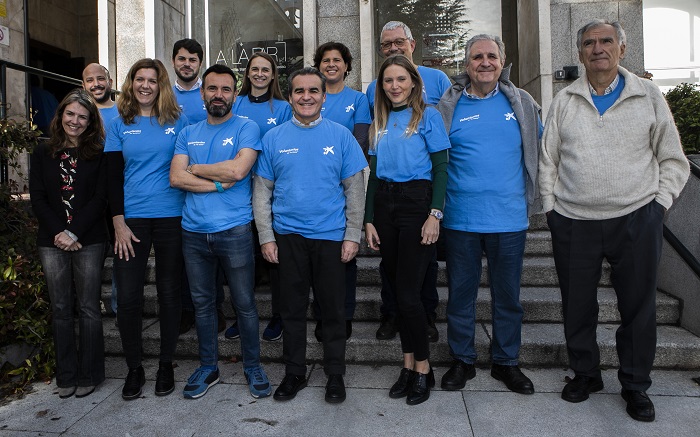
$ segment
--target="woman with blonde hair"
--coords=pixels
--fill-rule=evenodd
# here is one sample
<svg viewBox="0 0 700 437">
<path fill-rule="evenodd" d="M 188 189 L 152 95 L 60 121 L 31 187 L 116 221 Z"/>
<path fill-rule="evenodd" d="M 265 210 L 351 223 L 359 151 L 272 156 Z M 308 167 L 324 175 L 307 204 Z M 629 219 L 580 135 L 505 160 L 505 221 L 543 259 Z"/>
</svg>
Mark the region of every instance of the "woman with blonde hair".
<svg viewBox="0 0 700 437">
<path fill-rule="evenodd" d="M 440 114 L 432 107 L 427 107 L 422 98 L 422 80 L 412 62 L 402 54 L 386 58 L 380 69 L 377 82 L 381 90 L 375 95 L 375 119 L 370 128 L 370 175 L 366 202 L 365 229 L 368 245 L 371 249 L 380 251 L 388 279 L 396 293 L 400 319 L 400 336 L 403 355 L 403 367 L 396 383 L 391 387 L 389 395 L 393 398 L 406 397 L 406 404 L 415 405 L 429 399 L 430 389 L 435 383 L 433 371 L 429 363 L 429 346 L 426 315 L 420 297 L 420 291 L 428 264 L 434 257 L 444 202 L 447 177 L 447 160 L 450 143 Z"/>
<path fill-rule="evenodd" d="M 50 126 L 50 138 L 35 149 L 32 154 L 29 186 L 33 211 L 39 222 L 37 245 L 51 301 L 53 336 L 56 353 L 56 380 L 60 398 L 88 396 L 105 378 L 104 344 L 100 305 L 101 277 L 105 248 L 109 236 L 104 216 L 107 200 L 107 184 L 106 161 L 103 153 L 104 131 L 99 111 L 89 94 L 80 88 L 69 92 L 59 105 Z M 73 311 L 76 296 L 79 315 L 79 341 L 75 339 Z"/>
<path fill-rule="evenodd" d="M 160 361 L 155 386 L 155 394 L 163 397 L 175 389 L 172 363 L 178 337 L 181 308 L 181 295 L 183 264 L 181 237 L 181 217 L 184 200 L 184 191 L 170 187 L 169 172 L 177 135 L 188 123 L 176 102 L 165 67 L 159 60 L 146 58 L 138 61 L 129 70 L 117 103 L 120 116 L 111 123 L 105 146 L 109 171 L 109 199 L 115 231 L 114 258 L 114 271 L 118 289 L 118 323 L 124 352 L 129 370 L 121 396 L 126 400 L 136 399 L 141 395 L 145 377 L 142 365 L 142 316 L 145 275 L 151 246 L 155 251 L 156 287 L 158 296 L 160 332 Z"/>
</svg>

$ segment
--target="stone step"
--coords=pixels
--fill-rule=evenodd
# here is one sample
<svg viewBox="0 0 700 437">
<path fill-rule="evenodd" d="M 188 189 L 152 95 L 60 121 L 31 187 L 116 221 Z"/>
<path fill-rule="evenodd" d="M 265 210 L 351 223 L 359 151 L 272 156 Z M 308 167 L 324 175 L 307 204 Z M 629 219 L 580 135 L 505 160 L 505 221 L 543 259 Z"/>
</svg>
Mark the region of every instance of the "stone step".
<svg viewBox="0 0 700 437">
<path fill-rule="evenodd" d="M 568 362 L 562 324 L 528 323 L 523 325 L 520 361 L 523 366 L 567 366 Z M 700 338 L 677 326 L 659 326 L 657 332 L 657 349 L 654 368 L 700 369 Z M 356 322 L 353 326 L 353 334 L 347 345 L 345 360 L 349 363 L 395 364 L 400 362 L 402 355 L 399 339 L 379 341 L 374 338 L 376 324 L 369 322 Z M 618 367 L 615 343 L 616 324 L 601 324 L 596 331 L 601 353 L 601 365 L 605 367 Z M 159 355 L 159 325 L 157 319 L 145 319 L 143 325 L 143 348 L 145 356 L 154 357 Z M 478 323 L 475 340 L 479 364 L 487 364 L 489 360 L 489 348 L 491 325 L 487 323 Z M 435 364 L 448 364 L 451 360 L 446 339 L 446 324 L 438 323 L 440 341 L 431 344 L 431 362 Z M 106 353 L 119 355 L 123 352 L 118 330 L 111 319 L 104 319 L 104 325 Z M 196 334 L 194 329 L 179 337 L 177 357 L 196 357 L 198 353 Z M 322 345 L 316 341 L 313 333 L 314 323 L 310 321 L 307 326 L 307 361 L 322 361 Z M 282 354 L 282 341 L 268 342 L 261 340 L 261 360 L 266 361 L 280 361 Z M 219 339 L 219 351 L 221 359 L 236 356 L 240 358 L 240 340 L 226 340 L 221 333 Z M 265 328 L 264 320 L 260 325 L 260 333 Z"/>
<path fill-rule="evenodd" d="M 558 284 L 553 258 L 544 256 L 536 257 L 526 257 L 523 261 L 523 270 L 521 278 L 521 286 L 554 286 Z M 371 285 L 376 285 L 381 283 L 379 271 L 380 257 L 358 257 L 357 262 L 358 269 L 357 276 L 358 286 Z M 146 283 L 155 284 L 155 258 L 149 258 L 146 271 Z M 445 262 L 439 261 L 438 286 L 447 286 Z M 610 268 L 607 263 L 603 263 L 602 275 L 600 285 L 605 286 L 610 286 Z M 103 282 L 111 282 L 112 266 L 112 260 L 107 258 L 103 272 Z M 482 259 L 481 285 L 488 285 L 488 277 L 486 269 L 486 260 Z"/>
<path fill-rule="evenodd" d="M 553 287 L 522 287 L 521 292 L 521 300 L 524 310 L 524 322 L 562 322 L 560 289 Z M 380 313 L 380 288 L 376 286 L 362 286 L 357 289 L 357 303 L 354 320 L 359 321 L 378 321 Z M 662 292 L 657 292 L 657 324 L 677 324 L 680 316 L 680 304 L 678 300 Z M 611 288 L 603 287 L 598 291 L 599 313 L 599 322 L 620 322 L 615 293 Z M 477 298 L 477 321 L 488 323 L 491 319 L 491 297 L 489 288 L 480 288 Z M 260 287 L 256 292 L 256 298 L 260 319 L 267 319 L 271 318 L 271 297 L 268 287 Z M 155 285 L 147 284 L 144 290 L 144 314 L 148 317 L 156 316 L 158 311 L 157 295 Z M 448 295 L 447 287 L 438 287 L 440 302 L 437 309 L 438 321 L 446 321 L 445 309 Z M 228 287 L 225 287 L 225 302 L 223 309 L 227 318 L 232 318 L 234 314 L 230 302 Z M 111 292 L 111 287 L 107 283 L 102 290 L 102 298 L 105 308 L 109 308 Z M 309 319 L 313 318 L 310 308 L 308 314 Z"/>
</svg>

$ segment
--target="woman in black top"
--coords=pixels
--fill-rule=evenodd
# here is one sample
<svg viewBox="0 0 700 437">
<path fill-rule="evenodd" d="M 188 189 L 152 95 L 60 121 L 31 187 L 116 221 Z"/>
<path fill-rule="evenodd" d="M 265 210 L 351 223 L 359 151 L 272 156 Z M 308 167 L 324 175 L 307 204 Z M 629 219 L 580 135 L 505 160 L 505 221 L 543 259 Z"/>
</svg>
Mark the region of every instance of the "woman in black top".
<svg viewBox="0 0 700 437">
<path fill-rule="evenodd" d="M 105 379 L 104 346 L 100 306 L 101 275 L 108 232 L 104 216 L 107 200 L 106 162 L 103 155 L 104 130 L 97 107 L 89 95 L 82 89 L 75 89 L 68 94 L 59 105 L 50 127 L 50 139 L 36 148 L 31 157 L 30 180 L 30 193 L 33 210 L 39 222 L 37 245 L 51 301 L 53 330 L 57 364 L 56 380 L 61 398 L 88 396 Z M 74 289 L 77 296 L 79 311 L 79 345 L 74 332 Z"/>
</svg>

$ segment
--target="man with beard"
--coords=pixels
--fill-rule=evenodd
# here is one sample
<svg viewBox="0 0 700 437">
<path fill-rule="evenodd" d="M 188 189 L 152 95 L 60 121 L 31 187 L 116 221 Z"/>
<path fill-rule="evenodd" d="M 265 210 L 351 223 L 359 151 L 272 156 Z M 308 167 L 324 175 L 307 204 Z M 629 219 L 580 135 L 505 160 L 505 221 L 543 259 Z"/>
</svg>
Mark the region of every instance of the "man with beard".
<svg viewBox="0 0 700 437">
<path fill-rule="evenodd" d="M 183 39 L 176 42 L 173 47 L 172 56 L 173 67 L 176 75 L 176 80 L 173 88 L 175 96 L 180 107 L 187 117 L 191 125 L 207 119 L 207 112 L 203 103 L 199 92 L 202 82 L 198 75 L 203 57 L 203 48 L 195 39 Z"/>
<path fill-rule="evenodd" d="M 251 198 L 252 194 L 250 172 L 260 150 L 259 129 L 256 123 L 233 115 L 231 109 L 236 96 L 236 79 L 232 69 L 216 63 L 204 72 L 201 93 L 207 112 L 207 120 L 184 128 L 178 138 L 170 174 L 171 185 L 187 192 L 182 218 L 184 258 L 195 312 L 200 360 L 200 366 L 189 379 L 183 393 L 185 398 L 200 398 L 219 380 L 216 302 L 216 267 L 220 265 L 229 283 L 232 303 L 237 312 L 244 372 L 252 396 L 256 398 L 270 396 L 271 389 L 268 379 L 260 364 L 260 352 L 258 314 L 254 297 L 254 269 Z"/>
</svg>

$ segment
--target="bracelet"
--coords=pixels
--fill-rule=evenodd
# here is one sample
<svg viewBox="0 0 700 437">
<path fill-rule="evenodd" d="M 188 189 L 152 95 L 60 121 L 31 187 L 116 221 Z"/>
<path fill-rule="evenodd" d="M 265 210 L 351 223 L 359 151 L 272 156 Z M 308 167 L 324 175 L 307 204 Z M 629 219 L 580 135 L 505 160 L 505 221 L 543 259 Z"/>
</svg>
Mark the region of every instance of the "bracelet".
<svg viewBox="0 0 700 437">
<path fill-rule="evenodd" d="M 215 185 L 216 189 L 219 193 L 223 193 L 224 192 L 224 188 L 223 188 L 221 183 L 217 181 L 213 181 L 214 185 Z"/>
<path fill-rule="evenodd" d="M 72 232 L 66 229 L 66 230 L 62 231 L 68 235 L 74 242 L 77 241 L 78 241 L 78 237 Z"/>
</svg>

